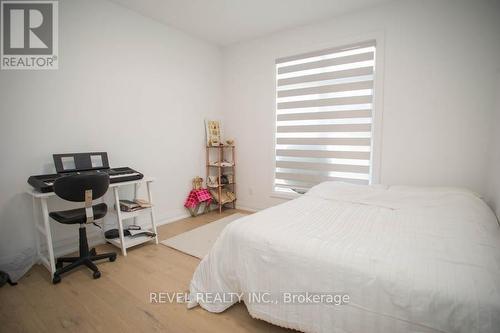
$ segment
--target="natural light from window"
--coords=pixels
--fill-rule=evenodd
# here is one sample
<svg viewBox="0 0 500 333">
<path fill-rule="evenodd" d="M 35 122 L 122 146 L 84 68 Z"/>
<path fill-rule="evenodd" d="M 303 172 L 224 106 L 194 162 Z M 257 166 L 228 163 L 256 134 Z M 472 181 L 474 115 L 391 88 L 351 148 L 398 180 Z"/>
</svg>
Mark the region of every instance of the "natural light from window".
<svg viewBox="0 0 500 333">
<path fill-rule="evenodd" d="M 279 59 L 276 62 L 276 82 L 277 92 L 276 101 L 275 168 L 274 190 L 278 192 L 293 193 L 302 193 L 320 182 L 330 180 L 338 180 L 363 184 L 369 184 L 371 177 L 372 128 L 373 113 L 372 108 L 375 65 L 375 41 Z"/>
</svg>

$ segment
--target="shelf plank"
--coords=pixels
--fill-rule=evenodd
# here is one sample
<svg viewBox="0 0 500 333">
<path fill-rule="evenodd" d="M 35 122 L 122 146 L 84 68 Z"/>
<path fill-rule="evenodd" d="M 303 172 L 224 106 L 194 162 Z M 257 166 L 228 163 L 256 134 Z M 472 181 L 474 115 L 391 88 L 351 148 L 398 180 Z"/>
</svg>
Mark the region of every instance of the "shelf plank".
<svg viewBox="0 0 500 333">
<path fill-rule="evenodd" d="M 236 183 L 227 183 L 229 184 L 224 184 L 213 186 L 206 186 L 209 188 L 215 188 L 231 185 L 236 185 Z"/>
<path fill-rule="evenodd" d="M 122 220 L 134 218 L 139 216 L 145 213 L 149 213 L 151 211 L 152 207 L 148 207 L 150 208 L 145 208 L 131 212 L 120 211 L 122 219 Z M 110 209 L 109 212 L 116 215 L 117 214 L 116 209 Z"/>
<path fill-rule="evenodd" d="M 143 236 L 138 236 L 134 237 L 128 236 L 124 236 L 125 247 L 128 248 L 145 243 L 149 241 L 151 241 L 155 240 L 155 237 Z M 115 238 L 117 239 L 107 239 L 105 240 L 119 248 L 121 247 L 121 245 L 120 238 Z"/>
</svg>

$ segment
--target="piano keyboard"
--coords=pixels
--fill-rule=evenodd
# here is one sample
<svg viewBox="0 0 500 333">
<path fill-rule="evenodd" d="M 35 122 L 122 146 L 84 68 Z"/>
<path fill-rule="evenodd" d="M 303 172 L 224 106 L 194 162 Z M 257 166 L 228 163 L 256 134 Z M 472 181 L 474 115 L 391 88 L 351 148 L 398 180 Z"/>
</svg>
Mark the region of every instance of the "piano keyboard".
<svg viewBox="0 0 500 333">
<path fill-rule="evenodd" d="M 105 169 L 90 171 L 85 171 L 73 172 L 57 174 L 43 175 L 33 176 L 29 177 L 28 182 L 33 187 L 37 190 L 43 193 L 52 192 L 54 183 L 57 179 L 64 176 L 73 174 L 92 173 L 107 173 L 110 179 L 110 183 L 116 183 L 141 179 L 143 178 L 143 174 L 136 171 L 130 168 L 126 167 L 116 168 Z"/>
<path fill-rule="evenodd" d="M 109 178 L 112 179 L 116 179 L 126 177 L 142 175 L 143 174 L 137 173 L 139 172 L 135 172 L 131 173 L 127 173 L 115 175 L 110 175 Z"/>
</svg>

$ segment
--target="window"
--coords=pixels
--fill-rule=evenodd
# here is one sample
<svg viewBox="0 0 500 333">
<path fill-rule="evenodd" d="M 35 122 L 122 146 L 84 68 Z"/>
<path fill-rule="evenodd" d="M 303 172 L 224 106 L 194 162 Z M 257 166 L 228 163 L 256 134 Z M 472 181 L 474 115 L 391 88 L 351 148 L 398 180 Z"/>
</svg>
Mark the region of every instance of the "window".
<svg viewBox="0 0 500 333">
<path fill-rule="evenodd" d="M 375 66 L 375 40 L 348 46 L 278 59 L 276 63 L 276 82 L 277 86 L 276 111 L 275 173 L 274 190 L 278 192 L 303 192 L 322 181 L 335 180 L 365 184 L 371 183 L 372 155 L 372 107 Z"/>
</svg>

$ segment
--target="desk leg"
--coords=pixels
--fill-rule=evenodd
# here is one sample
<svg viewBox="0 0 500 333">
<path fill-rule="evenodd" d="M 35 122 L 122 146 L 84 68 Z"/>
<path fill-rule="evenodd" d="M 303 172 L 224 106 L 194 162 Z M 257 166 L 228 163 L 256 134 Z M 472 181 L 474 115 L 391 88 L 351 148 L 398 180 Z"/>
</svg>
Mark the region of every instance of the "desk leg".
<svg viewBox="0 0 500 333">
<path fill-rule="evenodd" d="M 37 200 L 34 196 L 32 200 L 33 210 L 33 218 L 35 226 L 35 232 L 36 238 L 35 236 L 36 245 L 37 263 L 41 263 L 41 233 L 39 229 L 41 227 L 40 225 L 39 212 L 37 209 Z"/>
<path fill-rule="evenodd" d="M 50 225 L 48 208 L 47 203 L 47 199 L 45 198 L 41 198 L 41 202 L 42 212 L 44 224 L 47 247 L 49 258 L 49 262 L 51 274 L 53 277 L 53 275 L 56 270 L 55 264 L 55 260 L 52 241 Z"/>
<path fill-rule="evenodd" d="M 139 189 L 139 183 L 136 183 L 134 186 L 134 200 L 138 199 Z M 133 225 L 137 225 L 138 223 L 138 217 L 134 217 L 133 223 L 135 224 Z"/>
<path fill-rule="evenodd" d="M 114 194 L 116 207 L 117 219 L 119 230 L 119 234 L 122 253 L 123 256 L 127 256 L 127 252 L 126 250 L 124 234 L 122 220 L 120 206 L 119 195 L 118 188 L 114 186 L 113 191 L 114 189 Z"/>
<path fill-rule="evenodd" d="M 158 235 L 156 226 L 156 222 L 154 210 L 154 206 L 153 206 L 150 211 L 152 227 L 155 234 L 155 243 L 158 244 Z M 153 201 L 151 187 L 151 182 L 147 182 L 147 186 L 148 198 L 149 203 L 153 205 Z"/>
</svg>

